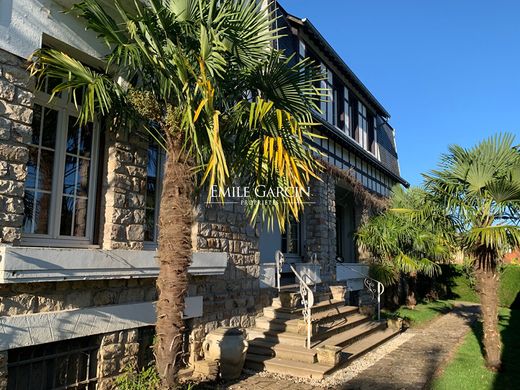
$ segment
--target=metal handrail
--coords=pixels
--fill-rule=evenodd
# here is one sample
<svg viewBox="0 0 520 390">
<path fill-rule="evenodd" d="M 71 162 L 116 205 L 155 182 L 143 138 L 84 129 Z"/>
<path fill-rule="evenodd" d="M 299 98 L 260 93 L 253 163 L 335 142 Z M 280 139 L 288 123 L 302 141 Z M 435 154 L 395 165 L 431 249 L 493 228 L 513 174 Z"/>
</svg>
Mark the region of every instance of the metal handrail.
<svg viewBox="0 0 520 390">
<path fill-rule="evenodd" d="M 298 280 L 302 305 L 303 303 L 302 314 L 307 327 L 306 347 L 310 349 L 311 345 L 312 328 L 311 309 L 314 304 L 314 295 L 313 291 L 294 267 L 293 264 L 289 264 L 291 270 L 295 275 Z M 278 250 L 275 254 L 276 267 L 277 277 L 276 282 L 279 293 L 281 288 L 280 282 L 282 269 L 285 259 L 282 252 Z M 304 277 L 308 278 L 315 284 L 311 277 L 305 273 Z"/>
<path fill-rule="evenodd" d="M 364 278 L 364 283 L 365 287 L 369 290 L 372 295 L 373 299 L 375 299 L 377 294 L 377 316 L 378 322 L 380 319 L 381 306 L 380 299 L 381 295 L 384 293 L 385 289 L 383 284 L 379 281 L 358 271 L 358 270 L 343 263 L 337 265 L 343 266 L 351 270 L 360 275 Z M 374 287 L 374 283 L 376 284 Z"/>
<path fill-rule="evenodd" d="M 281 276 L 283 264 L 285 260 L 283 255 L 281 251 L 277 250 L 275 254 L 276 270 L 276 286 L 278 290 L 279 293 L 281 289 Z"/>
<path fill-rule="evenodd" d="M 303 279 L 296 270 L 292 264 L 289 264 L 290 268 L 297 278 L 299 282 L 300 293 L 301 297 L 301 301 L 303 305 L 302 312 L 304 320 L 307 326 L 307 331 L 306 346 L 309 350 L 311 348 L 312 326 L 311 310 L 314 304 L 314 295 L 312 290 Z"/>
</svg>

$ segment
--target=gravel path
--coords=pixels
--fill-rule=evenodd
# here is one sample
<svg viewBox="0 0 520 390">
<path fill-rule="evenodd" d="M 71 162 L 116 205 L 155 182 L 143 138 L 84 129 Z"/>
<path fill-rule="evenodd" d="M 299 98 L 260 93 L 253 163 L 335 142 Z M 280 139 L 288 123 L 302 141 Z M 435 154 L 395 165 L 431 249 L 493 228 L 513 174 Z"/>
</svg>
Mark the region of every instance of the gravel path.
<svg viewBox="0 0 520 390">
<path fill-rule="evenodd" d="M 321 390 L 325 389 L 350 390 L 370 390 L 425 389 L 435 374 L 445 363 L 470 329 L 469 324 L 475 319 L 478 312 L 478 306 L 474 304 L 458 303 L 453 311 L 435 320 L 428 326 L 423 329 L 413 329 L 399 335 L 367 354 L 356 360 L 351 364 L 320 381 L 290 377 L 264 372 L 254 373 L 237 383 L 228 385 L 225 389 L 232 390 L 280 389 L 287 390 Z"/>
</svg>

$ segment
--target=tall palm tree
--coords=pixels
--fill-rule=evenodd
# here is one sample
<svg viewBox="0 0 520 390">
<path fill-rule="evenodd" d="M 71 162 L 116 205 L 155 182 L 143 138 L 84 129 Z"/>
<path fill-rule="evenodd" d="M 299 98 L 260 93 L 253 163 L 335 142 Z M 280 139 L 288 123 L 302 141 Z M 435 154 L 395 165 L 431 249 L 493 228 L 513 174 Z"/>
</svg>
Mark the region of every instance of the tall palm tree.
<svg viewBox="0 0 520 390">
<path fill-rule="evenodd" d="M 471 148 L 465 148 L 458 146 L 450 146 L 448 153 L 442 156 L 439 168 L 426 175 L 426 187 L 433 199 L 448 210 L 456 224 L 460 243 L 465 253 L 474 261 L 478 292 L 480 296 L 484 333 L 483 343 L 485 350 L 487 366 L 492 369 L 499 369 L 501 365 L 501 345 L 497 319 L 498 301 L 499 273 L 497 269 L 505 252 L 520 245 L 520 229 L 518 225 L 520 218 L 520 151 L 518 146 L 514 146 L 514 136 L 509 133 L 492 137 Z"/>
<path fill-rule="evenodd" d="M 357 231 L 357 239 L 361 246 L 370 252 L 373 260 L 372 271 L 375 277 L 386 285 L 391 285 L 398 282 L 401 274 L 407 275 L 408 282 L 406 304 L 412 307 L 416 305 L 416 294 L 415 290 L 417 274 L 422 272 L 430 277 L 440 273 L 440 267 L 437 263 L 448 258 L 450 253 L 449 238 L 451 229 L 449 220 L 426 200 L 426 192 L 420 188 L 413 188 L 406 190 L 397 185 L 392 192 L 389 208 L 380 214 L 372 217 Z"/>
<path fill-rule="evenodd" d="M 159 295 L 157 306 L 157 340 L 155 352 L 158 371 L 166 388 L 175 386 L 182 340 L 184 299 L 188 283 L 187 271 L 192 255 L 191 233 L 196 194 L 207 192 L 215 185 L 221 194 L 231 180 L 247 186 L 263 185 L 267 188 L 296 188 L 296 191 L 275 191 L 267 201 L 254 203 L 246 208 L 252 222 L 258 215 L 271 223 L 276 218 L 282 228 L 289 215 L 297 217 L 304 204 L 301 190 L 320 169 L 315 150 L 304 141 L 310 136 L 311 109 L 317 109 L 318 92 L 315 87 L 323 76 L 305 60 L 298 62 L 271 48 L 277 32 L 272 30 L 273 14 L 253 0 L 222 1 L 214 0 L 152 0 L 129 2 L 114 1 L 114 8 L 107 8 L 98 0 L 83 0 L 72 8 L 109 48 L 105 70 L 92 70 L 59 50 L 43 49 L 34 53 L 32 73 L 39 78 L 50 77 L 63 80 L 54 88 L 53 93 L 67 90 L 74 96 L 85 88 L 86 92 L 79 114 L 79 122 L 93 120 L 97 113 L 109 116 L 112 123 L 134 127 L 136 122 L 145 127 L 168 152 L 160 208 L 160 225 L 158 243 L 160 271 L 157 283 Z"/>
</svg>

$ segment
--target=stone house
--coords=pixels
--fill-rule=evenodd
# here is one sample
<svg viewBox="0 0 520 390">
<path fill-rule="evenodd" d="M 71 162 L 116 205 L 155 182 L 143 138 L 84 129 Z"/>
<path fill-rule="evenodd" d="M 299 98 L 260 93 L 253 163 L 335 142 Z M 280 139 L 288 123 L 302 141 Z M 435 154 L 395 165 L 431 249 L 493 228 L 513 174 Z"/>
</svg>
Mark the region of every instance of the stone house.
<svg viewBox="0 0 520 390">
<path fill-rule="evenodd" d="M 52 80 L 38 92 L 26 69 L 26 60 L 33 51 L 44 46 L 59 48 L 88 65 L 97 66 L 105 50 L 93 33 L 85 30 L 80 19 L 61 12 L 75 2 L 71 0 L 20 0 L 0 2 L 0 389 L 51 389 L 65 386 L 103 389 L 113 387 L 114 377 L 127 367 L 146 364 L 150 359 L 155 311 L 157 265 L 154 254 L 163 154 L 148 138 L 113 132 L 102 119 L 79 128 L 75 123 L 76 111 L 68 96 L 62 95 L 49 102 Z M 328 137 L 315 145 L 326 154 L 327 169 L 322 180 L 312 184 L 311 202 L 300 222 L 290 221 L 286 233 L 248 225 L 240 205 L 209 206 L 201 203 L 193 233 L 194 252 L 186 311 L 185 362 L 198 360 L 204 334 L 220 326 L 251 327 L 276 294 L 274 257 L 277 250 L 285 253 L 286 260 L 304 269 L 312 259 L 319 264 L 319 276 L 325 284 L 337 282 L 336 257 L 355 264 L 360 257 L 352 235 L 363 216 L 397 183 L 408 184 L 400 176 L 393 128 L 388 124 L 389 114 L 307 19 L 298 19 L 279 8 L 279 22 L 288 34 L 277 42 L 280 49 L 317 60 L 327 77 L 323 84 L 331 89 L 331 98 L 321 104 L 322 114 L 316 113 L 320 132 Z M 285 267 L 281 271 L 282 284 L 293 284 L 296 277 Z"/>
</svg>

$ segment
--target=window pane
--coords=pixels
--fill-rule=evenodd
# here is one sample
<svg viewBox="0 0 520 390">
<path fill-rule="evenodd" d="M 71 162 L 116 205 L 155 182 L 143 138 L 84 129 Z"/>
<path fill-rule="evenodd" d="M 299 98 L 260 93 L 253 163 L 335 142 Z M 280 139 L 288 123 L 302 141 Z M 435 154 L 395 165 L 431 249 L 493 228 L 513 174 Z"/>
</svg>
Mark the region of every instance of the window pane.
<svg viewBox="0 0 520 390">
<path fill-rule="evenodd" d="M 145 223 L 145 238 L 144 236 L 145 241 L 154 241 L 155 239 L 155 211 L 156 210 L 147 208 L 145 218 L 146 218 Z"/>
<path fill-rule="evenodd" d="M 26 179 L 25 188 L 35 188 L 36 184 L 37 161 L 38 161 L 38 147 L 29 147 L 29 158 L 27 164 L 27 175 Z"/>
<path fill-rule="evenodd" d="M 60 230 L 60 235 L 70 236 L 72 231 L 73 218 L 74 204 L 74 197 L 64 195 L 62 199 L 61 221 Z"/>
<path fill-rule="evenodd" d="M 73 235 L 77 237 L 86 237 L 87 212 L 87 207 L 88 201 L 84 198 L 77 198 L 75 204 L 74 227 L 74 231 Z"/>
<path fill-rule="evenodd" d="M 34 200 L 35 196 L 35 192 L 33 191 L 26 190 L 24 196 L 24 215 L 22 231 L 26 233 L 32 233 L 33 221 Z"/>
<path fill-rule="evenodd" d="M 43 108 L 44 114 L 42 133 L 43 131 L 41 145 L 49 148 L 54 149 L 55 145 L 57 129 L 58 121 L 58 112 L 54 110 L 47 108 Z"/>
<path fill-rule="evenodd" d="M 155 144 L 150 144 L 148 150 L 147 178 L 146 187 L 145 210 L 145 241 L 154 241 L 156 238 L 156 227 L 157 223 L 156 218 L 156 212 L 158 185 L 159 166 L 160 162 L 158 146 Z"/>
<path fill-rule="evenodd" d="M 34 208 L 34 233 L 39 234 L 48 234 L 49 215 L 50 205 L 51 199 L 50 194 L 46 193 L 37 192 L 35 197 Z"/>
<path fill-rule="evenodd" d="M 42 149 L 40 151 L 40 160 L 38 174 L 38 188 L 41 189 L 51 191 L 52 187 L 52 183 L 54 166 L 54 152 Z"/>
<path fill-rule="evenodd" d="M 86 157 L 90 157 L 92 150 L 93 129 L 93 125 L 90 121 L 89 123 L 81 128 L 81 132 L 80 136 L 79 145 L 80 150 L 79 153 L 82 156 Z"/>
<path fill-rule="evenodd" d="M 90 161 L 87 159 L 79 158 L 79 165 L 77 179 L 76 196 L 88 196 L 89 186 Z"/>
<path fill-rule="evenodd" d="M 84 126 L 79 126 L 77 123 L 77 118 L 70 116 L 69 119 L 67 135 L 67 153 L 74 154 L 78 154 L 78 147 L 79 149 L 79 153 L 81 156 L 90 157 L 92 150 L 93 126 L 91 122 Z"/>
<path fill-rule="evenodd" d="M 78 140 L 80 130 L 79 126 L 76 125 L 76 121 L 77 119 L 73 117 L 69 117 L 69 122 L 67 134 L 67 139 L 66 143 L 67 147 L 67 153 L 73 154 L 77 154 Z"/>
<path fill-rule="evenodd" d="M 46 81 L 47 81 L 45 92 L 49 94 L 52 94 L 52 91 L 56 86 L 60 84 L 61 80 L 61 79 L 58 78 L 48 77 Z M 61 96 L 61 93 L 59 93 L 55 95 L 59 97 Z"/>
<path fill-rule="evenodd" d="M 39 145 L 40 138 L 41 118 L 42 112 L 42 108 L 39 104 L 35 104 L 33 108 L 32 130 L 32 144 Z"/>
<path fill-rule="evenodd" d="M 148 158 L 147 173 L 148 177 L 156 177 L 157 175 L 157 163 L 158 151 L 157 146 L 153 145 L 149 147 L 148 152 Z"/>
<path fill-rule="evenodd" d="M 75 191 L 76 183 L 77 159 L 77 157 L 67 155 L 65 160 L 64 179 L 63 189 L 63 193 L 71 195 L 74 195 Z"/>
</svg>

